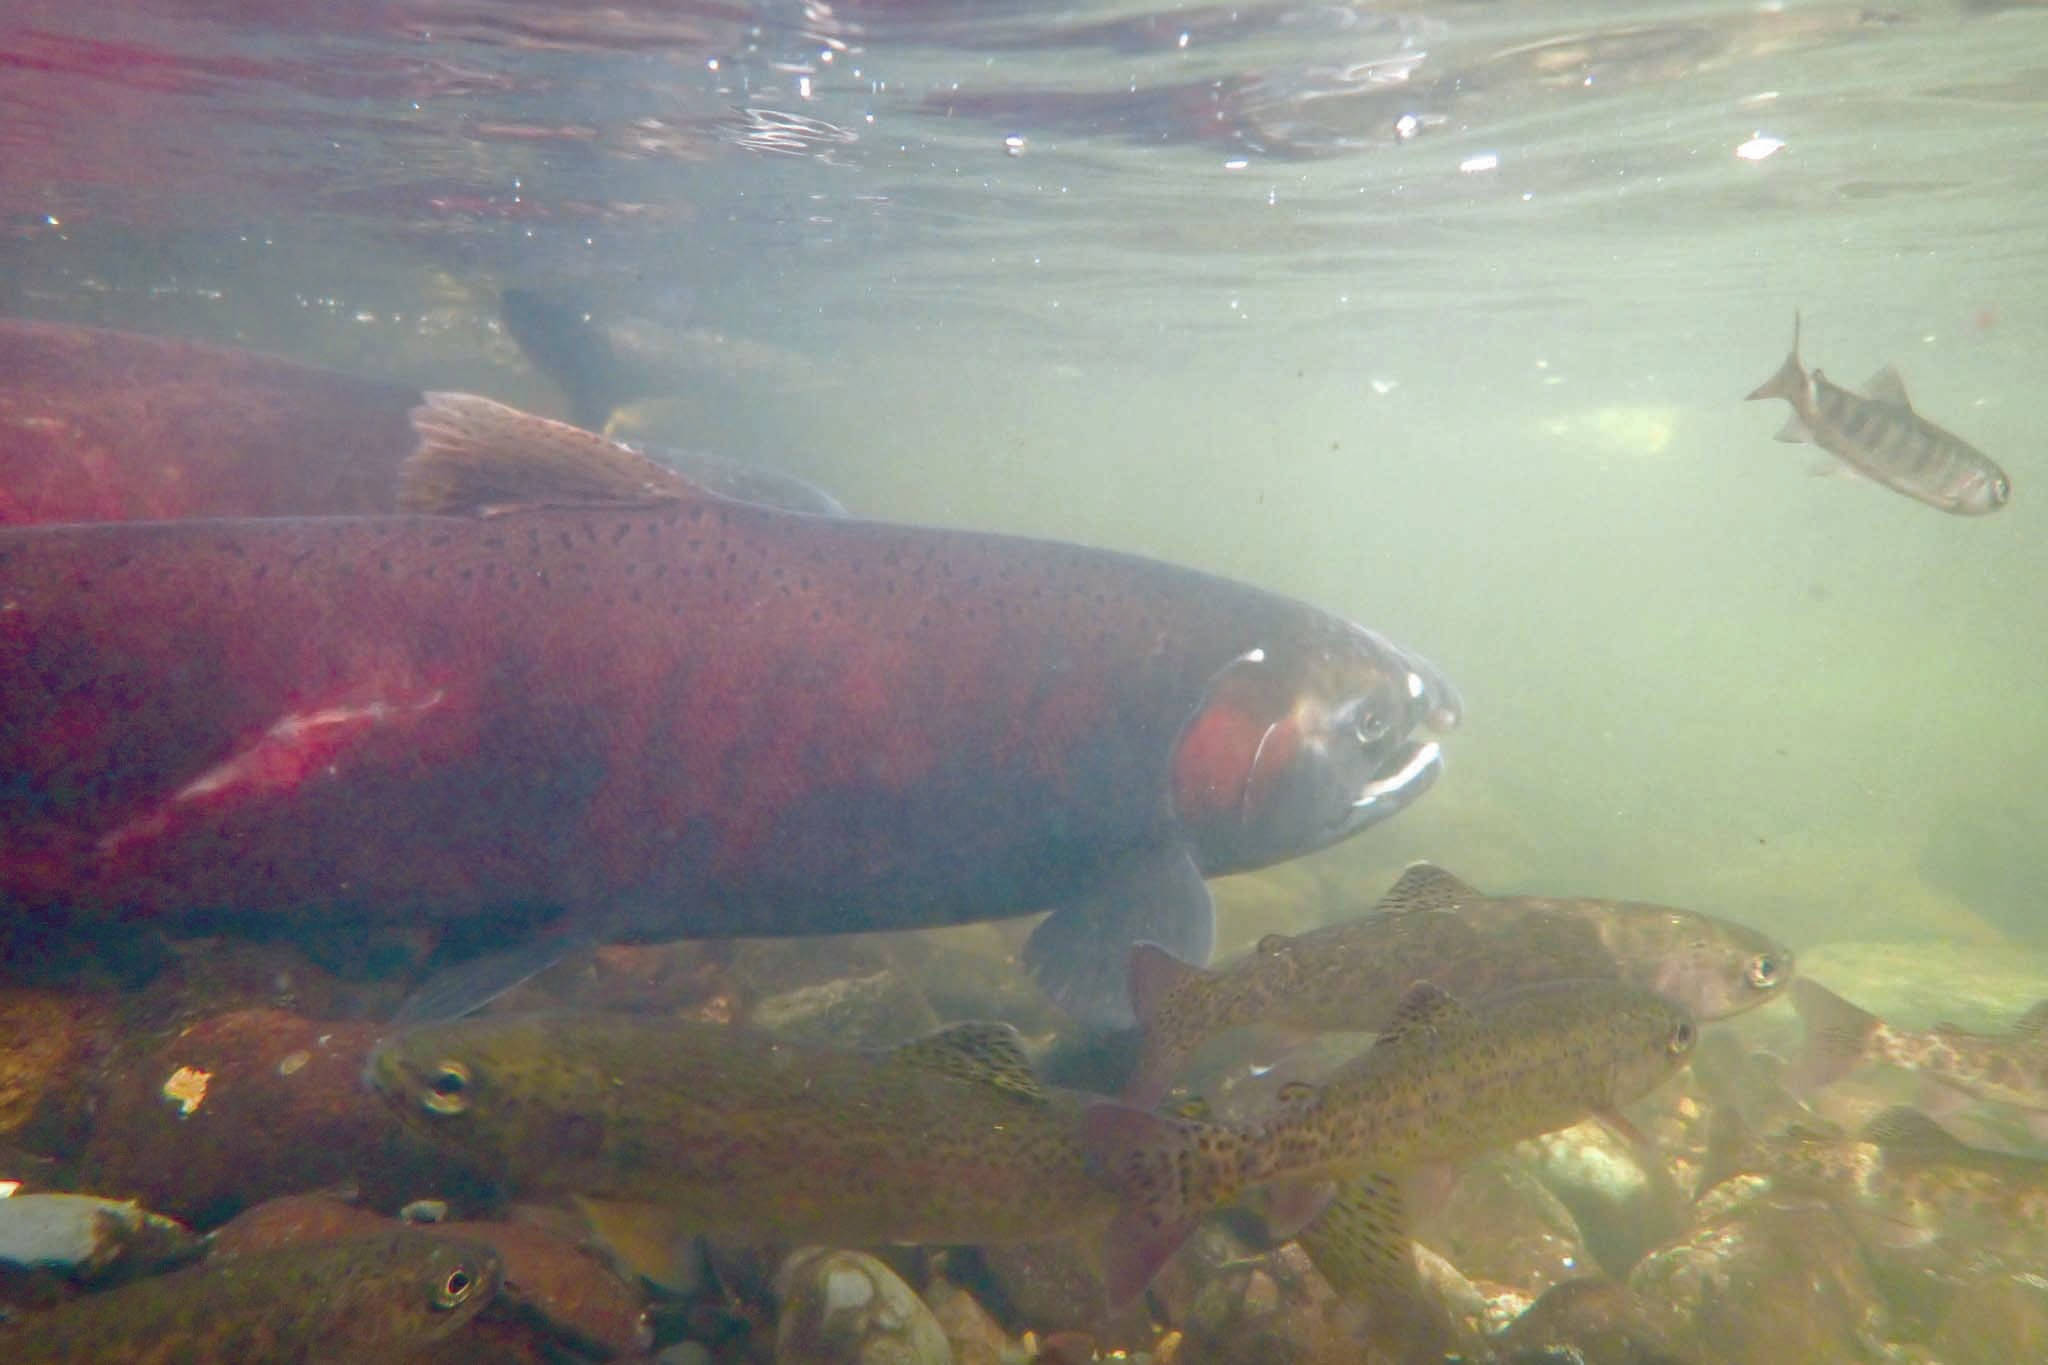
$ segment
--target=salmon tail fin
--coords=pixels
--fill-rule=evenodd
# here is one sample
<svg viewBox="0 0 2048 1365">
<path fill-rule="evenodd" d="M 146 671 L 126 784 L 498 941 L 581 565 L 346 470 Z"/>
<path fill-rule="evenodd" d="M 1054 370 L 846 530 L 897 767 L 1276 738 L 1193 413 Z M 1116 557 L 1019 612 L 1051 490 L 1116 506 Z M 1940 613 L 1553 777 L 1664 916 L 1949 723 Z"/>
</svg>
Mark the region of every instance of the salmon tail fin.
<svg viewBox="0 0 2048 1365">
<path fill-rule="evenodd" d="M 405 511 L 446 515 L 485 515 L 521 507 L 549 505 L 643 504 L 697 496 L 702 492 L 695 483 L 658 462 L 596 434 L 471 394 L 432 392 L 409 414 L 420 445 L 400 466 L 399 506 Z"/>
<path fill-rule="evenodd" d="M 1199 1175 L 1209 1156 L 1206 1139 L 1235 1136 L 1220 1125 L 1173 1119 L 1108 1100 L 1091 1104 L 1081 1119 L 1081 1142 L 1097 1175 L 1119 1191 L 1123 1202 L 1108 1231 L 1105 1260 L 1105 1281 L 1111 1308 L 1116 1311 L 1138 1300 L 1163 1266 L 1192 1233 L 1202 1215 L 1219 1200 L 1199 1197 L 1189 1188 L 1189 1175 Z"/>
<path fill-rule="evenodd" d="M 1793 983 L 1790 996 L 1806 1030 L 1802 1052 L 1786 1073 L 1787 1084 L 1796 1094 L 1807 1095 L 1849 1073 L 1866 1059 L 1870 1043 L 1883 1024 L 1879 1018 L 1859 1008 L 1810 979 L 1800 978 Z"/>
<path fill-rule="evenodd" d="M 1799 312 L 1795 310 L 1794 332 L 1790 351 L 1778 370 L 1764 383 L 1745 396 L 1748 401 L 1775 398 L 1783 398 L 1793 403 L 1796 411 L 1801 407 L 1800 399 L 1807 387 L 1808 377 L 1799 354 L 1801 322 Z"/>
<path fill-rule="evenodd" d="M 565 301 L 528 288 L 509 287 L 501 295 L 500 320 L 530 363 L 558 385 L 570 402 L 572 420 L 577 426 L 593 431 L 605 428 L 619 407 L 629 398 L 623 368 L 606 333 L 580 310 Z"/>
<path fill-rule="evenodd" d="M 1166 1094 L 1187 1049 L 1161 1023 L 1160 1014 L 1169 998 L 1212 973 L 1184 961 L 1153 942 L 1141 942 L 1133 946 L 1129 962 L 1129 987 L 1131 1002 L 1142 1037 L 1138 1058 L 1124 1092 L 1125 1102 L 1141 1108 L 1152 1108 Z"/>
</svg>

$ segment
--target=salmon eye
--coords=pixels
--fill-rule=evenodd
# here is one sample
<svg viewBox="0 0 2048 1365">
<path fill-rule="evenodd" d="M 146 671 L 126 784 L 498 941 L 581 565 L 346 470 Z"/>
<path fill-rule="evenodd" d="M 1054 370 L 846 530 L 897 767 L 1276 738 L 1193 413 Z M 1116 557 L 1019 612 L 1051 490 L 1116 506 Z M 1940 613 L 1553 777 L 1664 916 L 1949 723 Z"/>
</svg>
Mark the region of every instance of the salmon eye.
<svg viewBox="0 0 2048 1365">
<path fill-rule="evenodd" d="M 428 1083 L 428 1092 L 422 1099 L 424 1107 L 435 1113 L 450 1115 L 462 1112 L 469 1106 L 468 1095 L 471 1080 L 469 1070 L 459 1062 L 448 1060 L 439 1064 Z"/>
<path fill-rule="evenodd" d="M 1780 983 L 1782 970 L 1776 958 L 1769 954 L 1759 954 L 1748 961 L 1745 971 L 1745 978 L 1752 988 L 1763 990 L 1771 989 Z"/>
<path fill-rule="evenodd" d="M 457 1267 L 450 1271 L 436 1292 L 435 1301 L 441 1308 L 452 1308 L 457 1306 L 471 1294 L 476 1285 L 476 1276 L 466 1267 Z"/>
<path fill-rule="evenodd" d="M 1696 1027 L 1691 1020 L 1681 1020 L 1672 1029 L 1668 1044 L 1669 1051 L 1674 1055 L 1681 1055 L 1690 1051 L 1696 1040 Z"/>
<path fill-rule="evenodd" d="M 1353 718 L 1354 735 L 1361 744 L 1371 746 L 1386 738 L 1390 731 L 1389 723 L 1372 707 L 1361 702 L 1356 708 Z"/>
</svg>

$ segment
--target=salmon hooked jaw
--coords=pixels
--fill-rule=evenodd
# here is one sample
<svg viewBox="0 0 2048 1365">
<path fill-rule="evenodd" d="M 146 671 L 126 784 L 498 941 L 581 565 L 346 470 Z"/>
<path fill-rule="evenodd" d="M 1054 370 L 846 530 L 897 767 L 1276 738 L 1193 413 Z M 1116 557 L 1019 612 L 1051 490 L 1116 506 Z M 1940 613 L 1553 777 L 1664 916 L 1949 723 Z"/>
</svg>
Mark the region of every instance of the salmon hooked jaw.
<svg viewBox="0 0 2048 1365">
<path fill-rule="evenodd" d="M 1408 746 L 1404 758 L 1387 773 L 1367 783 L 1351 806 L 1354 828 L 1383 819 L 1404 809 L 1428 790 L 1442 770 L 1441 746 L 1433 739 Z"/>
</svg>

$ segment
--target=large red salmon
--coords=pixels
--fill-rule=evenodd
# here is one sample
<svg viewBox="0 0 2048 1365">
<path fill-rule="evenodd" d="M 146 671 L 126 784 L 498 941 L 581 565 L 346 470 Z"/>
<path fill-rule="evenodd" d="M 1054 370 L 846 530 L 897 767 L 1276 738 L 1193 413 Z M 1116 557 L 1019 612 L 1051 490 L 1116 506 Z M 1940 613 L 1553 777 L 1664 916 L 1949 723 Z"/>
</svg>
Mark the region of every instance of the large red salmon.
<svg viewBox="0 0 2048 1365">
<path fill-rule="evenodd" d="M 419 389 L 335 372 L 247 350 L 60 323 L 0 319 L 0 523 L 174 519 L 199 517 L 351 515 L 395 512 L 399 468 L 417 445 L 406 414 L 422 400 Z M 718 494 L 804 511 L 837 512 L 830 496 L 785 474 L 700 452 L 657 451 L 656 456 Z"/>
<path fill-rule="evenodd" d="M 799 515 L 683 487 L 642 502 L 524 507 L 499 514 L 145 522 L 0 528 L 0 900 L 11 913 L 153 918 L 177 927 L 233 915 L 451 919 L 514 906 L 553 906 L 599 937 L 778 935 L 924 926 L 1054 909 L 1027 953 L 1042 981 L 1084 1016 L 1125 1020 L 1125 950 L 1140 938 L 1205 961 L 1213 933 L 1204 876 L 1260 866 L 1332 844 L 1402 809 L 1431 785 L 1440 756 L 1416 731 L 1456 723 L 1457 700 L 1434 668 L 1367 629 L 1254 587 L 1123 554 L 1008 536 Z M 601 438 L 465 396 L 432 396 L 412 482 L 449 502 L 521 502 L 561 469 L 574 490 L 617 449 Z"/>
</svg>

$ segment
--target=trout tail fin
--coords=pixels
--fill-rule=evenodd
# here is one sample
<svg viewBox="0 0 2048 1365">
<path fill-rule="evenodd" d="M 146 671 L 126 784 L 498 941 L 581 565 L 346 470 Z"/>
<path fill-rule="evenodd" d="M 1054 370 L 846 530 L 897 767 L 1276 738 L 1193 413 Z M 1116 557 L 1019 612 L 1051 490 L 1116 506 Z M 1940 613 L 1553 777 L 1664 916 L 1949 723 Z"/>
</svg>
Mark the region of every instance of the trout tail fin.
<svg viewBox="0 0 2048 1365">
<path fill-rule="evenodd" d="M 1111 1307 L 1116 1310 L 1137 1300 L 1160 1270 L 1193 1231 L 1202 1215 L 1220 1201 L 1190 1187 L 1194 1180 L 1209 1173 L 1219 1147 L 1226 1156 L 1236 1147 L 1236 1134 L 1222 1125 L 1170 1118 L 1111 1101 L 1092 1104 L 1081 1119 L 1082 1144 L 1099 1176 L 1119 1191 L 1123 1202 L 1107 1233 L 1105 1277 Z"/>
<path fill-rule="evenodd" d="M 1791 349 L 1782 365 L 1769 379 L 1745 396 L 1748 401 L 1775 398 L 1783 398 L 1793 403 L 1796 411 L 1807 385 L 1807 373 L 1799 357 L 1800 315 L 1795 309 L 1795 323 Z"/>
<path fill-rule="evenodd" d="M 1206 970 L 1183 961 L 1156 944 L 1142 941 L 1132 948 L 1129 963 L 1129 986 L 1131 1001 L 1142 1036 L 1138 1059 L 1123 1094 L 1127 1103 L 1142 1108 L 1152 1108 L 1165 1095 L 1188 1048 L 1160 1018 L 1163 1006 L 1178 992 L 1210 975 Z"/>
<path fill-rule="evenodd" d="M 1785 1074 L 1787 1083 L 1795 1093 L 1806 1095 L 1846 1075 L 1866 1059 L 1871 1041 L 1882 1026 L 1882 1021 L 1811 980 L 1800 977 L 1791 986 L 1791 998 L 1806 1030 L 1802 1052 Z"/>
</svg>

